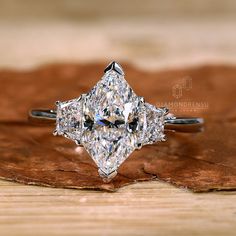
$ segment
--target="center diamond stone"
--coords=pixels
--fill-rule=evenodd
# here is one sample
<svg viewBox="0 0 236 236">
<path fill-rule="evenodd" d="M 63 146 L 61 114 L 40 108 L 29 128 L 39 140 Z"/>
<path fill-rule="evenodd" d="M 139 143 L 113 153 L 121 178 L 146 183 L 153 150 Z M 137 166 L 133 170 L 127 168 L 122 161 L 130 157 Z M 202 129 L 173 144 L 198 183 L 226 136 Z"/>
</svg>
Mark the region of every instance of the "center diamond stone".
<svg viewBox="0 0 236 236">
<path fill-rule="evenodd" d="M 116 63 L 112 63 L 107 68 L 103 77 L 89 93 L 81 96 L 80 98 L 59 104 L 57 112 L 57 133 L 62 134 L 78 143 L 81 143 L 93 159 L 99 168 L 100 175 L 104 177 L 109 177 L 116 173 L 117 169 L 133 151 L 143 145 L 163 140 L 164 122 L 165 111 L 157 108 L 149 104 L 144 102 L 143 98 L 136 95 L 124 78 L 124 74 L 122 68 Z"/>
<path fill-rule="evenodd" d="M 141 98 L 135 95 L 135 94 L 123 77 L 114 71 L 106 73 L 102 79 L 92 90 L 89 94 L 86 95 L 83 106 L 83 128 L 82 143 L 86 149 L 100 168 L 100 171 L 105 175 L 109 175 L 116 170 L 121 163 L 139 146 L 142 137 L 145 124 L 144 104 Z"/>
</svg>

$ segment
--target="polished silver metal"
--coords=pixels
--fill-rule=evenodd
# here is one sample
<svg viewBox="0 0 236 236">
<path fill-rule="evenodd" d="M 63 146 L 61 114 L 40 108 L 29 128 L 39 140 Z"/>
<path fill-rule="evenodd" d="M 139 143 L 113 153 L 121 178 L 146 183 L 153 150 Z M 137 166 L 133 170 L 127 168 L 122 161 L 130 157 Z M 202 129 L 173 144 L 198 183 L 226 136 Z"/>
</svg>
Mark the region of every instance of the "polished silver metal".
<svg viewBox="0 0 236 236">
<path fill-rule="evenodd" d="M 191 117 L 176 117 L 172 114 L 169 114 L 170 115 L 166 117 L 165 122 L 165 130 L 169 131 L 184 132 L 188 133 L 197 132 L 201 132 L 203 129 L 204 120 L 203 118 Z M 29 119 L 32 123 L 37 124 L 55 124 L 57 114 L 55 110 L 41 109 L 34 109 L 29 112 Z M 57 131 L 54 131 L 53 135 L 57 135 Z M 166 114 L 168 114 L 168 109 L 166 107 Z"/>
<path fill-rule="evenodd" d="M 43 109 L 34 109 L 29 112 L 29 121 L 34 124 L 39 125 L 45 125 L 56 124 L 56 129 L 52 135 L 61 135 L 73 141 L 78 145 L 82 145 L 98 166 L 99 175 L 103 178 L 104 181 L 109 181 L 116 176 L 118 168 L 128 157 L 134 150 L 139 149 L 144 145 L 150 144 L 166 140 L 166 132 L 183 132 L 190 133 L 203 131 L 203 118 L 189 117 L 175 117 L 173 114 L 169 113 L 169 109 L 164 107 L 158 108 L 146 102 L 144 98 L 137 96 L 124 78 L 124 72 L 121 66 L 116 62 L 111 62 L 104 70 L 105 74 L 102 78 L 89 93 L 83 94 L 79 97 L 71 100 L 62 102 L 58 101 L 56 103 L 57 110 Z"/>
<path fill-rule="evenodd" d="M 104 73 L 106 73 L 113 70 L 114 71 L 121 75 L 125 75 L 125 74 L 122 68 L 117 62 L 114 61 L 112 62 L 105 68 Z"/>
</svg>

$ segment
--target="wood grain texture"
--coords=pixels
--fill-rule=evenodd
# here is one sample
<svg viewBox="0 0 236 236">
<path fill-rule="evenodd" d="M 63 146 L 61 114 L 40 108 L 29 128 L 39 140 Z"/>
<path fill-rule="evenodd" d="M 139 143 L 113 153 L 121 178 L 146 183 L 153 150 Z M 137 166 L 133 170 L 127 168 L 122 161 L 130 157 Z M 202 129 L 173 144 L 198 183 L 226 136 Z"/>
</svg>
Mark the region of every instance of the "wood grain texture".
<svg viewBox="0 0 236 236">
<path fill-rule="evenodd" d="M 198 63 L 212 62 L 236 63 L 235 0 L 219 1 L 204 0 L 198 1 L 140 1 L 138 5 L 128 1 L 116 1 L 116 7 L 107 0 L 103 0 L 104 4 L 94 4 L 94 1 L 28 1 L 7 1 L 1 0 L 0 29 L 0 67 L 16 67 L 27 68 L 41 64 L 70 61 L 81 62 L 116 59 L 138 64 L 143 67 L 155 69 L 159 67 L 184 66 Z M 91 191 L 46 188 L 21 185 L 0 180 L 0 235 L 6 236 L 89 235 L 140 235 L 221 236 L 234 236 L 236 231 L 236 212 L 235 205 L 236 197 L 235 192 L 223 192 L 200 194 L 194 194 L 184 189 L 178 189 L 168 184 L 160 182 L 151 182 L 141 183 L 122 188 L 116 193 L 102 193 Z M 211 103 L 211 107 L 220 115 L 223 111 L 218 111 L 217 104 Z M 18 110 L 18 114 L 25 115 L 25 110 Z M 34 106 L 44 105 L 43 99 Z M 235 116 L 226 109 L 227 115 Z M 206 85 L 212 89 L 211 81 Z M 13 110 L 10 117 L 14 118 L 15 114 Z M 15 92 L 7 91 L 13 96 Z M 87 89 L 85 82 L 83 86 Z"/>
<path fill-rule="evenodd" d="M 166 183 L 156 182 L 141 183 L 134 185 L 125 187 L 114 193 L 104 193 L 93 191 L 81 191 L 75 190 L 46 188 L 21 185 L 0 180 L 0 234 L 10 236 L 20 236 L 63 235 L 67 236 L 74 235 L 141 235 L 174 235 L 179 236 L 199 235 L 214 236 L 234 236 L 236 231 L 236 192 L 217 192 L 200 194 L 192 193 L 184 189 L 178 189 Z"/>
<path fill-rule="evenodd" d="M 157 72 L 146 72 L 127 65 L 123 65 L 127 70 L 127 81 L 137 89 L 139 95 L 143 95 L 150 102 L 162 108 L 162 103 L 178 116 L 182 115 L 204 117 L 206 121 L 205 131 L 196 134 L 168 133 L 166 142 L 161 142 L 143 147 L 141 150 L 132 153 L 128 159 L 122 164 L 118 171 L 118 175 L 109 183 L 104 183 L 97 173 L 97 167 L 84 149 L 76 146 L 73 142 L 61 137 L 54 137 L 52 134 L 55 124 L 50 127 L 40 127 L 32 125 L 27 121 L 27 113 L 32 108 L 53 108 L 54 101 L 71 99 L 89 91 L 100 78 L 104 66 L 100 64 L 75 65 L 71 64 L 63 64 L 59 65 L 50 65 L 26 72 L 12 71 L 0 71 L 0 80 L 2 84 L 0 91 L 0 106 L 2 110 L 0 117 L 0 178 L 22 183 L 55 187 L 97 189 L 114 191 L 123 186 L 143 180 L 161 179 L 177 186 L 191 189 L 196 192 L 215 190 L 236 190 L 236 164 L 235 159 L 236 151 L 235 142 L 236 138 L 235 113 L 234 102 L 231 98 L 235 93 L 236 83 L 235 79 L 236 67 L 230 66 L 209 66 L 175 70 L 165 70 Z M 186 76 L 190 82 L 189 91 L 185 88 L 181 88 L 181 97 L 177 98 L 173 94 L 173 87 L 187 81 Z M 198 107 L 203 101 L 208 107 Z M 183 107 L 178 104 L 188 104 Z M 178 105 L 170 107 L 171 104 Z"/>
<path fill-rule="evenodd" d="M 80 0 L 55 0 L 47 1 L 13 0 L 9 1 L 0 0 L 0 50 L 1 54 L 0 61 L 0 66 L 27 68 L 35 67 L 40 64 L 60 62 L 82 62 L 120 60 L 134 63 L 146 68 L 160 68 L 172 66 L 192 65 L 198 63 L 236 63 L 236 42 L 235 24 L 236 16 L 235 11 L 236 5 L 234 0 L 202 0 L 174 1 L 148 0 L 140 2 L 136 0 L 111 2 L 107 0 L 101 0 L 97 1 L 91 0 L 84 1 Z"/>
</svg>

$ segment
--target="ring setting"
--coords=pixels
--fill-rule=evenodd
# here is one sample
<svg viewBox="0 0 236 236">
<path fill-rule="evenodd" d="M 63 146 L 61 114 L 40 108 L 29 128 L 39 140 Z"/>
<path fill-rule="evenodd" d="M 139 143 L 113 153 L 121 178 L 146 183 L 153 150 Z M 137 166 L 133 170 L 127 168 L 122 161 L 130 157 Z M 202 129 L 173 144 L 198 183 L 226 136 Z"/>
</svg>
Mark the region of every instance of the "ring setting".
<svg viewBox="0 0 236 236">
<path fill-rule="evenodd" d="M 116 62 L 112 62 L 105 68 L 103 76 L 92 89 L 89 93 L 83 94 L 79 97 L 68 101 L 56 102 L 56 111 L 51 111 L 33 110 L 29 113 L 31 118 L 39 119 L 38 118 L 56 121 L 56 129 L 53 135 L 61 135 L 72 140 L 78 145 L 82 145 L 92 158 L 98 167 L 99 174 L 106 183 L 116 176 L 118 168 L 130 155 L 134 151 L 145 145 L 165 141 L 165 133 L 166 125 L 173 126 L 186 124 L 193 125 L 203 124 L 203 120 L 199 118 L 177 118 L 168 112 L 168 108 L 159 108 L 149 103 L 145 102 L 144 98 L 137 95 L 126 81 L 124 72 L 121 66 Z"/>
</svg>

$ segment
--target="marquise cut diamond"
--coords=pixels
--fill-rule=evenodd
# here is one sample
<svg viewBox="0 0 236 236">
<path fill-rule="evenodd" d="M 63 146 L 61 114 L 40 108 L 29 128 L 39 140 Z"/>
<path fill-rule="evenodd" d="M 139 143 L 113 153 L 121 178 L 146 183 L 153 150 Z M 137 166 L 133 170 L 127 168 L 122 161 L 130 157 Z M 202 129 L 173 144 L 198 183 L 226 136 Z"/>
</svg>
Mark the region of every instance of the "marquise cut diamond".
<svg viewBox="0 0 236 236">
<path fill-rule="evenodd" d="M 88 94 L 83 95 L 79 98 L 66 102 L 59 103 L 57 110 L 57 133 L 65 136 L 83 145 L 99 168 L 99 173 L 104 177 L 108 177 L 114 174 L 117 169 L 134 150 L 146 144 L 164 140 L 164 133 L 165 111 L 150 104 L 144 102 L 142 97 L 137 96 L 124 78 L 124 74 L 120 65 L 113 63 L 108 66 L 103 77 Z"/>
</svg>

